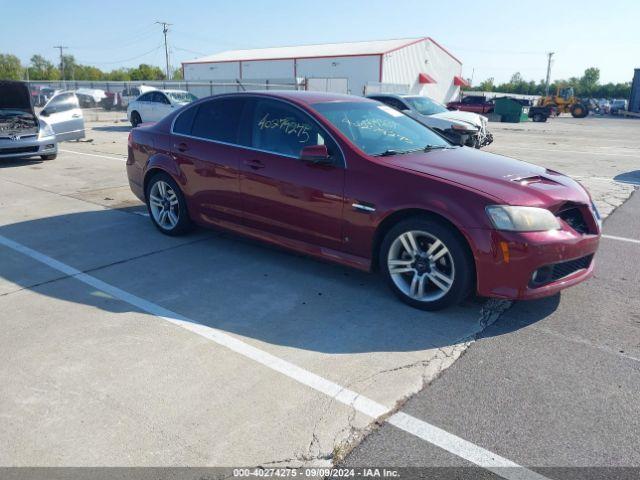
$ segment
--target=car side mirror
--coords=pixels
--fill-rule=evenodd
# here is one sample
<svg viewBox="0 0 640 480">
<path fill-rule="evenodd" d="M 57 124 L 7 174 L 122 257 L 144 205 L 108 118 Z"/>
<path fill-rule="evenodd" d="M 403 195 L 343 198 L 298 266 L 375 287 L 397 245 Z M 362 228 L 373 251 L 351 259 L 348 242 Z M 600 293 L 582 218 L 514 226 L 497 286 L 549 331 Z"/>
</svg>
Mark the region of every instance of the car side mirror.
<svg viewBox="0 0 640 480">
<path fill-rule="evenodd" d="M 49 116 L 49 112 L 45 109 L 43 109 L 40 113 L 41 116 L 47 117 Z"/>
<path fill-rule="evenodd" d="M 311 163 L 316 164 L 320 164 L 324 165 L 333 163 L 331 159 L 326 145 L 313 145 L 303 147 L 300 154 L 300 160 Z"/>
</svg>

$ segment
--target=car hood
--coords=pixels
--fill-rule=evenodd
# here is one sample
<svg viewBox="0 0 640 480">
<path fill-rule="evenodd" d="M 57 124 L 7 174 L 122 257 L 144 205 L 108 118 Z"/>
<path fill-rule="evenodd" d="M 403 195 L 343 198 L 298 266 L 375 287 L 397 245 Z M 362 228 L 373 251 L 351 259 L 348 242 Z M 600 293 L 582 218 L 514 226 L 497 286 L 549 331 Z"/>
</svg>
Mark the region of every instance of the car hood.
<svg viewBox="0 0 640 480">
<path fill-rule="evenodd" d="M 562 204 L 568 202 L 590 204 L 590 197 L 581 185 L 566 175 L 531 164 L 499 155 L 489 153 L 466 147 L 399 155 L 384 158 L 385 162 L 403 169 L 444 179 L 468 187 L 492 197 L 492 201 L 496 201 L 506 204 L 542 207 L 553 210 Z"/>
<path fill-rule="evenodd" d="M 437 118 L 445 120 L 449 120 L 458 121 L 469 123 L 479 128 L 482 124 L 482 117 L 479 115 L 471 112 L 467 112 L 455 110 L 438 113 L 431 115 L 432 118 Z"/>
<path fill-rule="evenodd" d="M 0 109 L 17 110 L 35 115 L 31 99 L 31 95 L 29 89 L 25 83 L 16 81 L 0 81 Z"/>
</svg>

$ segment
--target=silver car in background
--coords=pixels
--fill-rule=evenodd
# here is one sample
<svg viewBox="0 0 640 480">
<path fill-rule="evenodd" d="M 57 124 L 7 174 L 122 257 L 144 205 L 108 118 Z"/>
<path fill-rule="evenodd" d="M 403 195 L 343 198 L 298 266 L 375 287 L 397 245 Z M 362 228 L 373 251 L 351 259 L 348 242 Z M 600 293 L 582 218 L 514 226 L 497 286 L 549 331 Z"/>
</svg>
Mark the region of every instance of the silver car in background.
<svg viewBox="0 0 640 480">
<path fill-rule="evenodd" d="M 52 160 L 56 158 L 59 141 L 83 139 L 85 135 L 84 120 L 77 96 L 72 92 L 62 92 L 54 96 L 48 101 L 38 117 L 35 112 L 32 102 L 31 94 L 27 85 L 23 82 L 9 81 L 0 81 L 0 159 L 14 159 L 38 157 L 44 160 Z"/>
</svg>

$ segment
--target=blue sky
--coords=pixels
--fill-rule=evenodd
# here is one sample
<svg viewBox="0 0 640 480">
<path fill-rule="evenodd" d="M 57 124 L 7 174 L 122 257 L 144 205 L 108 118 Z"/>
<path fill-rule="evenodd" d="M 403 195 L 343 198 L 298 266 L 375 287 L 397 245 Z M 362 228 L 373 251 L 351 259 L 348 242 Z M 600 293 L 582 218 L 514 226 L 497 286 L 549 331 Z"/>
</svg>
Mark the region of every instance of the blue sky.
<svg viewBox="0 0 640 480">
<path fill-rule="evenodd" d="M 177 0 L 37 1 L 25 3 L 14 0 L 0 0 L 0 53 L 15 53 L 25 64 L 33 53 L 38 53 L 56 61 L 55 45 L 66 45 L 79 62 L 96 65 L 104 70 L 146 62 L 164 66 L 161 27 L 154 21 L 161 20 L 173 23 L 169 35 L 172 65 L 179 66 L 181 61 L 230 49 L 362 40 L 431 36 L 463 61 L 463 74 L 477 82 L 490 77 L 506 82 L 516 70 L 526 79 L 541 80 L 546 73 L 546 51 L 556 51 L 551 78 L 564 78 L 581 75 L 585 68 L 595 66 L 601 69 L 601 81 L 630 81 L 634 68 L 640 67 L 640 1 L 628 0 L 537 1 L 533 2 L 501 1 L 361 0 L 282 0 L 260 1 Z"/>
</svg>

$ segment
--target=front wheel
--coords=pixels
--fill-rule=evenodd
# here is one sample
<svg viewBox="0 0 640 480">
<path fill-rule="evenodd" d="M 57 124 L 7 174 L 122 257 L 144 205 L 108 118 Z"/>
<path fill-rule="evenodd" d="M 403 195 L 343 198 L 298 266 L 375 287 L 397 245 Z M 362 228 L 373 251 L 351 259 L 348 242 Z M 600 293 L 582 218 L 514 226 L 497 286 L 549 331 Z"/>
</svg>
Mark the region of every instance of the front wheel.
<svg viewBox="0 0 640 480">
<path fill-rule="evenodd" d="M 51 154 L 49 155 L 41 155 L 40 157 L 41 159 L 46 161 L 49 160 L 54 160 L 57 158 L 57 154 Z"/>
<path fill-rule="evenodd" d="M 439 310 L 458 303 L 470 293 L 474 271 L 473 260 L 460 235 L 445 224 L 428 218 L 415 217 L 399 223 L 388 232 L 382 243 L 380 254 L 380 267 L 390 287 L 402 301 L 414 307 L 425 310 Z"/>
<path fill-rule="evenodd" d="M 148 211 L 152 221 L 158 230 L 167 235 L 174 236 L 181 235 L 191 229 L 192 224 L 187 211 L 186 202 L 182 193 L 176 182 L 167 174 L 163 172 L 157 174 L 148 182 L 146 190 L 146 200 Z"/>
</svg>

